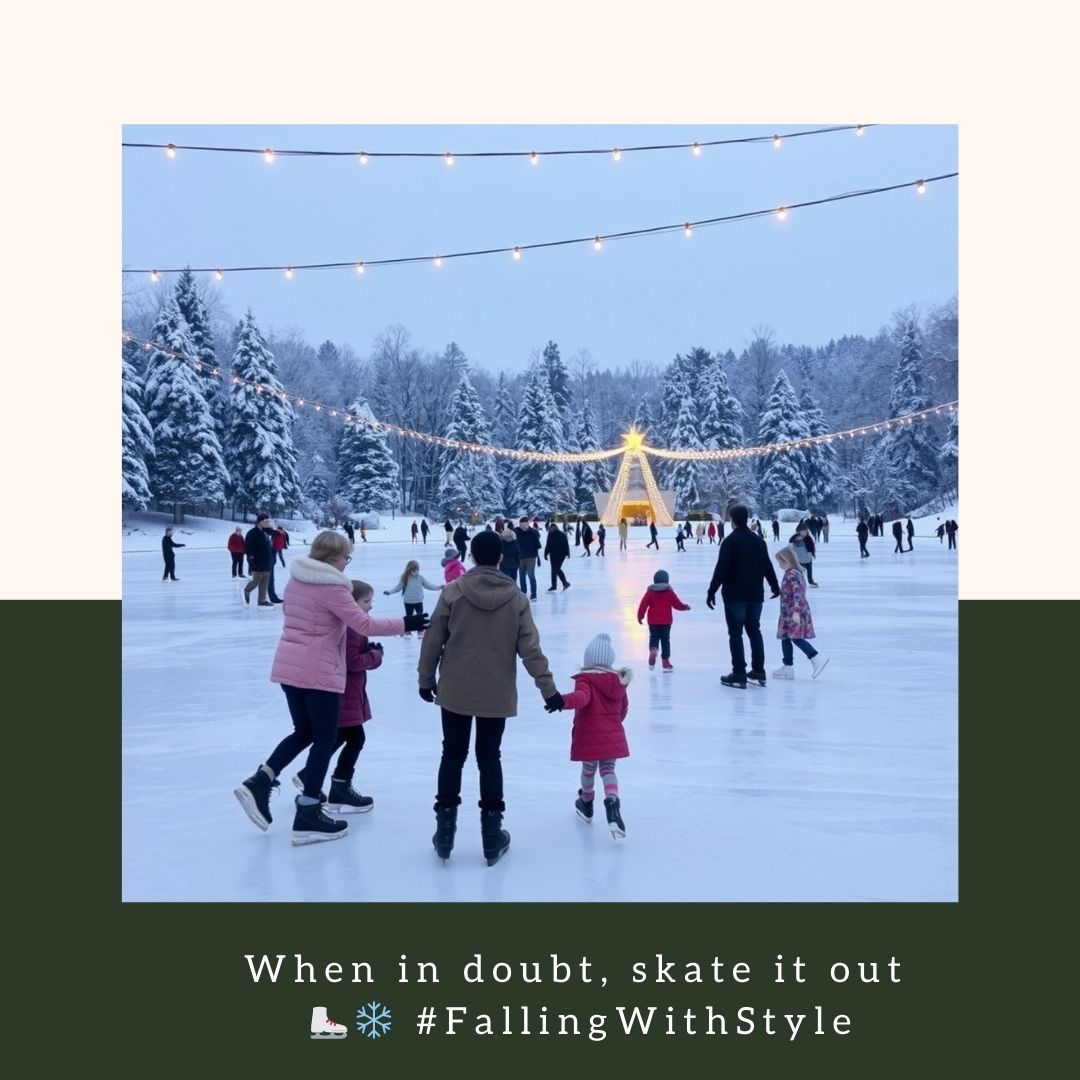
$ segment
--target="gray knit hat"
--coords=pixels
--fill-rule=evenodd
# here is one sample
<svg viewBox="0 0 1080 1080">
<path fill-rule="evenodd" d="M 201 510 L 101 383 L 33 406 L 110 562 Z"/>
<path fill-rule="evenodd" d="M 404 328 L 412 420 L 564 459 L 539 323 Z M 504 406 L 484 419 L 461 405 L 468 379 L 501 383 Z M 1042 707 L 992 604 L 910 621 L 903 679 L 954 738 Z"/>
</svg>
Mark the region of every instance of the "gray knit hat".
<svg viewBox="0 0 1080 1080">
<path fill-rule="evenodd" d="M 584 651 L 584 667 L 588 668 L 600 666 L 614 667 L 615 655 L 613 646 L 610 636 L 606 633 L 601 633 L 595 636 Z"/>
<path fill-rule="evenodd" d="M 449 562 L 455 559 L 459 558 L 459 551 L 455 548 L 446 547 L 444 551 L 444 555 L 441 561 L 441 565 L 445 566 Z"/>
<path fill-rule="evenodd" d="M 653 584 L 669 584 L 669 576 L 667 570 L 659 570 L 654 573 Z"/>
</svg>

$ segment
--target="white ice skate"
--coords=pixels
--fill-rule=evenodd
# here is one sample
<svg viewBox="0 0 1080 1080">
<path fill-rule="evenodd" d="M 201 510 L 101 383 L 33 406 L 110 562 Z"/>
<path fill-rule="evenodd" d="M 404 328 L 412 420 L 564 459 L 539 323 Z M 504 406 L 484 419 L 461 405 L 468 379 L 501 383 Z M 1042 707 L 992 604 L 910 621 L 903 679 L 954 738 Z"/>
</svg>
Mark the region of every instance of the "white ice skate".
<svg viewBox="0 0 1080 1080">
<path fill-rule="evenodd" d="M 313 1007 L 310 1028 L 310 1038 L 324 1041 L 342 1039 L 347 1036 L 347 1028 L 327 1017 L 327 1007 Z"/>
<path fill-rule="evenodd" d="M 812 673 L 812 678 L 816 679 L 821 673 L 829 662 L 829 658 L 817 653 L 811 660 L 813 670 Z"/>
<path fill-rule="evenodd" d="M 775 679 L 789 680 L 794 679 L 794 667 L 785 665 L 780 668 L 773 671 L 771 676 Z"/>
</svg>

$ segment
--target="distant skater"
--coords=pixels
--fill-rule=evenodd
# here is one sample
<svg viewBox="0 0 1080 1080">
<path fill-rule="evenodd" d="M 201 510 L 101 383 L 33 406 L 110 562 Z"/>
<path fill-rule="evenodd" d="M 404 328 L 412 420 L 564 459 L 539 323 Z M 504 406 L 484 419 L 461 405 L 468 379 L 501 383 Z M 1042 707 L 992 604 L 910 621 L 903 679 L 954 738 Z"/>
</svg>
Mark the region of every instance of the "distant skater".
<svg viewBox="0 0 1080 1080">
<path fill-rule="evenodd" d="M 175 549 L 186 546 L 185 544 L 176 542 L 172 539 L 173 527 L 166 527 L 161 543 L 164 561 L 163 581 L 170 580 L 174 582 L 179 580 L 175 575 Z"/>
</svg>

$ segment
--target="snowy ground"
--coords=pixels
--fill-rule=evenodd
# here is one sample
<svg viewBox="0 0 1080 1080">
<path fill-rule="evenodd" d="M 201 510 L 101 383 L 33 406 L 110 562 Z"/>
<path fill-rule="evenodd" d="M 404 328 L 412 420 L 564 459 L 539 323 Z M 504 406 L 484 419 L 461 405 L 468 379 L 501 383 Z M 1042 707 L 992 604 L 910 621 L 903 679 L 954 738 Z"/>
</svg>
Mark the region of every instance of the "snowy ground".
<svg viewBox="0 0 1080 1080">
<path fill-rule="evenodd" d="M 267 680 L 282 614 L 242 606 L 223 543 L 235 523 L 193 519 L 178 528 L 177 583 L 162 583 L 159 542 L 165 516 L 146 514 L 125 526 L 123 569 L 123 897 L 130 901 L 526 901 L 541 900 L 780 901 L 955 900 L 957 893 L 957 555 L 931 535 L 938 515 L 919 521 L 914 552 L 894 556 L 892 535 L 869 540 L 871 559 L 859 559 L 853 523 L 836 520 L 814 570 L 821 587 L 809 593 L 821 650 L 832 662 L 817 681 L 798 652 L 795 681 L 731 691 L 717 681 L 730 668 L 722 612 L 707 610 L 703 599 L 718 549 L 706 543 L 676 554 L 672 529 L 661 530 L 661 553 L 644 550 L 645 530 L 633 530 L 627 553 L 610 530 L 607 559 L 574 557 L 565 567 L 573 588 L 548 595 L 547 563 L 540 566 L 536 620 L 560 690 L 569 690 L 586 642 L 601 629 L 613 634 L 619 661 L 635 667 L 627 727 L 632 756 L 617 766 L 628 837 L 616 843 L 601 820 L 586 826 L 573 813 L 579 770 L 568 760 L 571 713 L 548 715 L 530 678 L 519 670 L 520 714 L 508 722 L 503 748 L 510 853 L 492 869 L 481 857 L 475 764 L 469 756 L 456 848 L 445 867 L 432 853 L 433 799 L 440 748 L 439 713 L 416 695 L 417 639 L 384 639 L 385 663 L 368 678 L 374 711 L 354 786 L 375 798 L 374 813 L 350 816 L 345 839 L 298 848 L 290 846 L 294 763 L 271 805 L 275 823 L 263 834 L 246 819 L 231 791 L 290 729 L 284 695 Z M 442 528 L 436 526 L 425 549 L 406 540 L 409 518 L 398 520 L 357 546 L 349 572 L 377 586 L 375 614 L 402 614 L 398 598 L 383 597 L 409 558 L 418 557 L 428 578 L 441 580 Z M 677 614 L 672 636 L 674 673 L 648 672 L 646 630 L 635 623 L 636 606 L 654 571 L 663 567 L 692 612 Z M 768 671 L 780 665 L 775 602 L 766 601 L 764 621 Z M 288 560 L 318 531 L 296 522 Z"/>
</svg>

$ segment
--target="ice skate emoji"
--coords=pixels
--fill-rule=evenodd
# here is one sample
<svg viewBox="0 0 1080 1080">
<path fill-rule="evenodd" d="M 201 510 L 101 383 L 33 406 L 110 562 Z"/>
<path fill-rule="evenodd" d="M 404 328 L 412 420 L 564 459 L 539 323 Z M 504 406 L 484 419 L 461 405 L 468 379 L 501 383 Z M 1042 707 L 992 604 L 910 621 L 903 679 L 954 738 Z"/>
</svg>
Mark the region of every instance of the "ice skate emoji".
<svg viewBox="0 0 1080 1080">
<path fill-rule="evenodd" d="M 327 1017 L 327 1007 L 313 1007 L 311 1016 L 310 1035 L 312 1039 L 327 1041 L 331 1040 L 344 1039 L 347 1034 L 347 1028 Z"/>
</svg>

